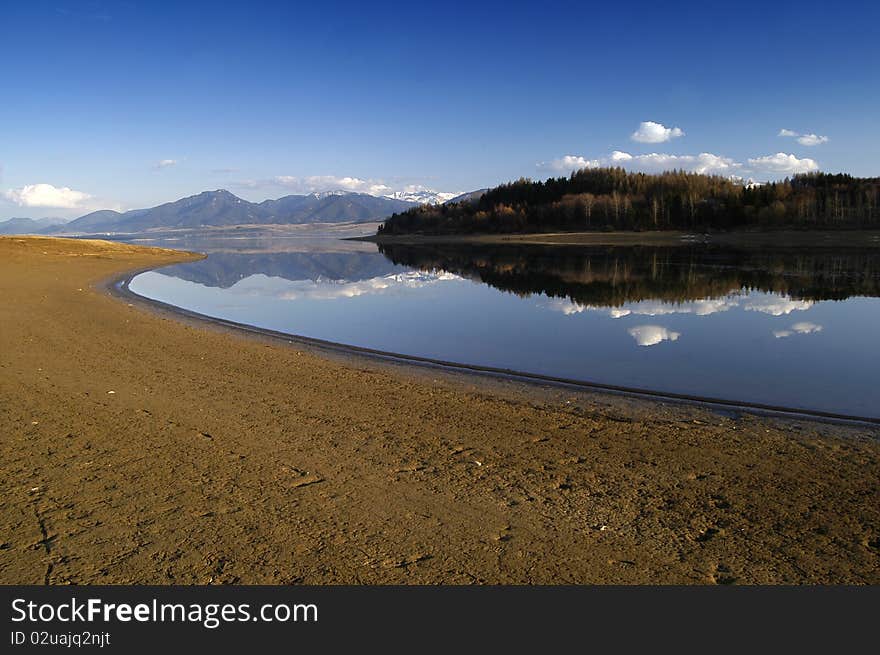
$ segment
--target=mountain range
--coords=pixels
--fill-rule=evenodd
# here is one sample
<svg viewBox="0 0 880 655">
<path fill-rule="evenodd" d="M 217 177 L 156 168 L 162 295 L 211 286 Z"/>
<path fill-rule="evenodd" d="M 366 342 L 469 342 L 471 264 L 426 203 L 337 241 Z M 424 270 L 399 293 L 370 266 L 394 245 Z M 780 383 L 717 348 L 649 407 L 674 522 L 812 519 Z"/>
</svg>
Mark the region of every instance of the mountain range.
<svg viewBox="0 0 880 655">
<path fill-rule="evenodd" d="M 288 196 L 256 203 L 238 197 L 225 189 L 205 192 L 151 208 L 126 211 L 99 210 L 67 222 L 62 219 L 42 219 L 14 218 L 0 223 L 0 234 L 127 234 L 159 229 L 193 229 L 205 226 L 222 227 L 241 225 L 274 225 L 363 222 L 378 221 L 421 204 L 468 201 L 482 194 L 482 190 L 456 196 L 447 193 L 427 192 L 404 192 L 382 197 L 357 192 L 335 191 Z"/>
<path fill-rule="evenodd" d="M 22 218 L 15 217 L 0 222 L 0 234 L 8 235 L 17 234 L 39 234 L 57 225 L 66 223 L 66 220 L 61 218 L 44 218 L 40 219 Z"/>
<path fill-rule="evenodd" d="M 255 203 L 244 200 L 225 190 L 209 191 L 151 208 L 119 212 L 108 210 L 96 211 L 78 218 L 66 224 L 49 228 L 48 233 L 134 233 L 154 229 L 195 228 L 206 226 L 260 225 L 371 221 L 380 220 L 395 212 L 414 207 L 415 203 L 358 193 L 328 193 L 286 196 L 278 199 Z"/>
</svg>

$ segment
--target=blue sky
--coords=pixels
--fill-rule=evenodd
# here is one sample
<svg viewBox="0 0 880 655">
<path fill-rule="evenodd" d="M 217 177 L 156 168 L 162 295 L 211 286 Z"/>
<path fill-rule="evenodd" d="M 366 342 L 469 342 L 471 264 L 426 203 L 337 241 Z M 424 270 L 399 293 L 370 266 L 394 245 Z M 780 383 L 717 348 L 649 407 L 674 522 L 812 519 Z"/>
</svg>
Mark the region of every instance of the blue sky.
<svg viewBox="0 0 880 655">
<path fill-rule="evenodd" d="M 566 174 L 574 166 L 619 163 L 634 169 L 657 170 L 674 166 L 765 180 L 804 170 L 844 171 L 863 176 L 880 176 L 880 37 L 880 3 L 639 3 L 542 2 L 538 3 L 272 3 L 55 2 L 6 0 L 0 22 L 3 91 L 0 110 L 0 219 L 16 216 L 76 216 L 98 207 L 134 209 L 221 187 L 252 200 L 337 187 L 383 193 L 421 186 L 443 191 L 467 191 L 516 178 Z"/>
</svg>

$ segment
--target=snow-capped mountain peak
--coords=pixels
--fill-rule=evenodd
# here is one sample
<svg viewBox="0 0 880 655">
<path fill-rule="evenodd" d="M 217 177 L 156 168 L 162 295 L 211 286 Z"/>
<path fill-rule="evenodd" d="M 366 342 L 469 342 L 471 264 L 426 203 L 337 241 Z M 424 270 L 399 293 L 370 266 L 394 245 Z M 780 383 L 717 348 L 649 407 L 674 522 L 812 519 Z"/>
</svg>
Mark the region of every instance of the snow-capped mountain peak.
<svg viewBox="0 0 880 655">
<path fill-rule="evenodd" d="M 441 204 L 460 195 L 460 192 L 444 192 L 419 186 L 413 186 L 381 195 L 364 191 L 356 191 L 344 189 L 335 189 L 323 191 L 316 191 L 308 194 L 312 197 L 321 199 L 333 196 L 341 196 L 364 193 L 378 197 L 420 204 Z"/>
<path fill-rule="evenodd" d="M 461 194 L 457 192 L 443 192 L 421 187 L 392 192 L 383 196 L 387 198 L 422 204 L 441 204 Z"/>
</svg>

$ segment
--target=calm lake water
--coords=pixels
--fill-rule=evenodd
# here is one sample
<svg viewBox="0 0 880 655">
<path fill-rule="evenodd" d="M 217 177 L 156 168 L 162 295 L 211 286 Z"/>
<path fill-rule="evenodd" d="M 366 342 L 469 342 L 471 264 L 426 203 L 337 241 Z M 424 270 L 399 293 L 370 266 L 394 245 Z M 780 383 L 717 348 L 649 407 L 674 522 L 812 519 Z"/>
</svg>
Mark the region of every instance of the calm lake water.
<svg viewBox="0 0 880 655">
<path fill-rule="evenodd" d="M 692 245 L 666 247 L 470 246 L 455 245 L 385 246 L 334 239 L 297 239 L 164 243 L 210 253 L 205 261 L 173 266 L 136 276 L 129 288 L 138 294 L 211 316 L 289 333 L 398 353 L 630 387 L 880 418 L 880 248 L 746 250 Z"/>
</svg>

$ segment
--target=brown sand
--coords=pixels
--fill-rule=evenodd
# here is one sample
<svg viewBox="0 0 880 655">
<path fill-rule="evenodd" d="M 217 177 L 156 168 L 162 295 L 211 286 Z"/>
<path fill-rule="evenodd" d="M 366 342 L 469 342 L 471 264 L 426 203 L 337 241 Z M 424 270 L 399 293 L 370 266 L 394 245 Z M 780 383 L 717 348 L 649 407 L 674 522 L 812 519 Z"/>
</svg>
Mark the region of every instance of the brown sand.
<svg viewBox="0 0 880 655">
<path fill-rule="evenodd" d="M 315 352 L 242 336 L 229 330 L 186 321 L 111 297 L 97 283 L 123 271 L 187 259 L 184 254 L 107 243 L 29 238 L 2 238 L 0 250 L 0 582 L 5 583 L 784 583 L 880 583 L 880 443 L 877 428 L 713 413 L 705 408 L 548 388 Z"/>
</svg>

